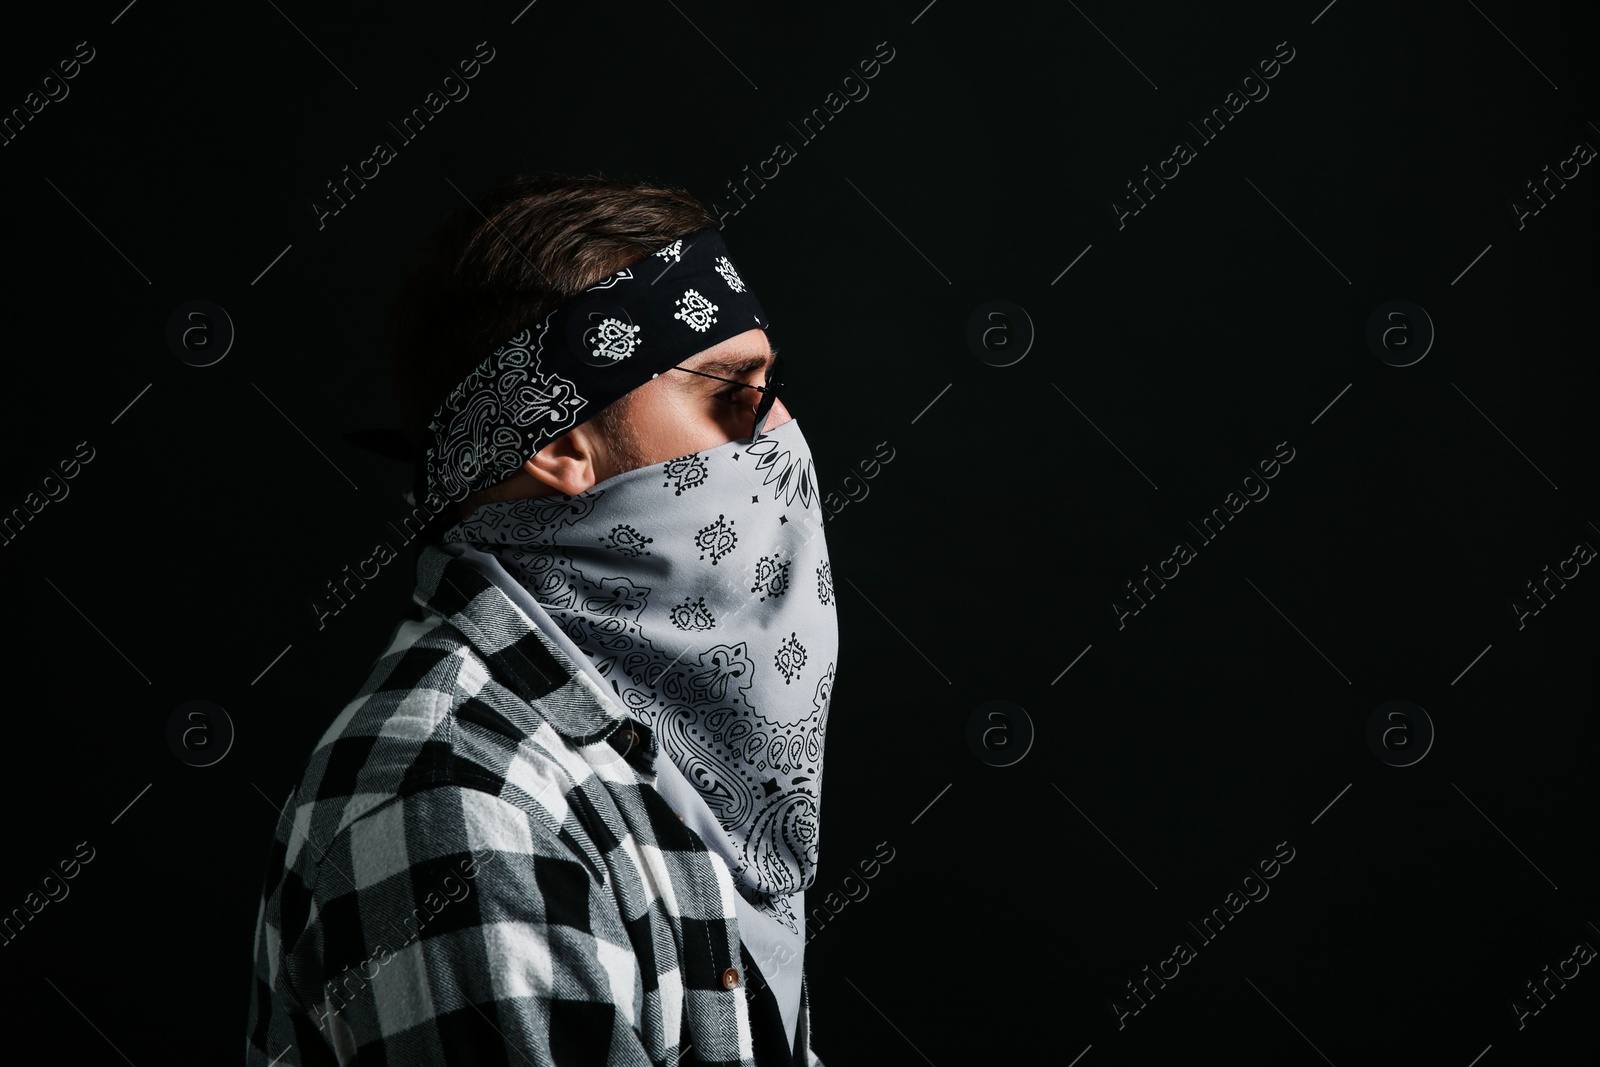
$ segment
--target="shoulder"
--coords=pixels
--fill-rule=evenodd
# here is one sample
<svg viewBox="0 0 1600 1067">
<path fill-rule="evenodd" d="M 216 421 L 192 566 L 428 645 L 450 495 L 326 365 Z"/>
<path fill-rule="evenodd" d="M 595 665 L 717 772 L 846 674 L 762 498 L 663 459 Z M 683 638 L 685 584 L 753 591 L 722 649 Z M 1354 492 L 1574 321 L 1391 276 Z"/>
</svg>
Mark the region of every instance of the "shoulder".
<svg viewBox="0 0 1600 1067">
<path fill-rule="evenodd" d="M 347 703 L 319 739 L 283 812 L 278 834 L 287 862 L 308 881 L 316 877 L 326 855 L 346 853 L 348 863 L 383 873 L 402 863 L 458 863 L 485 850 L 530 855 L 544 842 L 593 869 L 599 856 L 573 836 L 567 797 L 592 771 L 572 744 L 546 723 L 537 709 L 504 687 L 473 643 L 448 620 L 436 615 L 400 624 L 357 695 Z"/>
</svg>

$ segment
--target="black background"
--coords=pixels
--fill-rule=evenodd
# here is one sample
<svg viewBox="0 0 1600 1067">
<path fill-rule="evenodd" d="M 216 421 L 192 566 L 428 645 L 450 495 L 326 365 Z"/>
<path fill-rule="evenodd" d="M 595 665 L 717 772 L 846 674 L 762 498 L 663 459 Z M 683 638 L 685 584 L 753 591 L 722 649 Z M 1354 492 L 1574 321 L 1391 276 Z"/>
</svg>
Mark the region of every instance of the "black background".
<svg viewBox="0 0 1600 1067">
<path fill-rule="evenodd" d="M 254 920 L 275 807 L 410 605 L 415 546 L 319 631 L 310 599 L 389 534 L 410 469 L 347 444 L 346 431 L 398 422 L 379 335 L 401 255 L 445 212 L 501 175 L 525 169 L 650 176 L 731 206 L 725 187 L 787 140 L 797 153 L 723 228 L 789 365 L 787 403 L 806 432 L 826 492 L 859 494 L 827 523 L 840 603 L 841 661 L 830 721 L 817 906 L 886 841 L 895 856 L 809 943 L 815 1047 L 830 1067 L 886 1063 L 1138 1063 L 1210 1050 L 1246 1063 L 1553 1063 L 1593 1056 L 1600 977 L 1589 965 L 1520 1030 L 1510 1002 L 1582 940 L 1600 948 L 1594 855 L 1596 585 L 1589 566 L 1519 628 L 1511 600 L 1600 532 L 1595 496 L 1594 177 L 1587 165 L 1519 228 L 1512 201 L 1599 132 L 1584 7 L 1494 3 L 1137 5 L 811 4 L 779 8 L 688 0 L 613 5 L 249 3 L 232 7 L 116 0 L 7 20 L 0 108 L 13 108 L 84 39 L 96 56 L 0 153 L 6 204 L 8 336 L 0 509 L 17 508 L 85 440 L 95 458 L 0 551 L 8 595 L 4 912 L 86 840 L 96 858 L 0 952 L 11 1062 L 231 1062 L 243 1044 Z M 238 733 L 221 763 L 187 767 L 166 744 L 167 718 L 191 698 L 221 704 Z M 238 334 L 221 363 L 189 367 L 166 346 L 168 316 L 194 298 L 224 306 Z M 1368 316 L 1394 298 L 1424 307 L 1438 335 L 1420 363 L 1391 367 L 1365 343 Z M 1389 767 L 1365 741 L 1372 710 L 1398 698 L 1425 708 L 1437 737 L 1420 763 Z M 991 298 L 1025 307 L 1037 337 L 1019 363 L 993 367 L 967 346 L 968 316 Z M 1024 707 L 1036 736 L 1019 763 L 989 767 L 966 742 L 974 709 L 996 698 Z M 495 57 L 412 144 L 388 130 L 483 40 Z M 1213 944 L 1189 930 L 1281 841 L 1295 856 Z M 1191 529 L 1283 441 L 1295 456 L 1211 545 Z M 1295 55 L 1212 143 L 1190 129 L 1282 43 Z M 382 138 L 399 156 L 320 229 L 310 203 Z M 883 41 L 894 57 L 811 143 L 792 130 Z M 1182 539 L 1198 555 L 1121 629 L 1111 601 Z M 1198 956 L 1121 1028 L 1111 1001 L 1182 939 Z M 1112 203 L 1181 139 L 1197 157 L 1120 229 Z M 859 481 L 881 441 L 895 458 Z"/>
</svg>

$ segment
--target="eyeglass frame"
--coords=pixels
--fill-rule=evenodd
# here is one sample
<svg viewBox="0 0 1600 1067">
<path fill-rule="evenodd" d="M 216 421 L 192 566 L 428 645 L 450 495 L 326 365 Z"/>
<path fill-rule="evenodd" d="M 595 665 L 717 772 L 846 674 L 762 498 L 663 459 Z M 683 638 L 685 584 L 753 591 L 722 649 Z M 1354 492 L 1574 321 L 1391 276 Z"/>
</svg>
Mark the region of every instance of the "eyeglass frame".
<svg viewBox="0 0 1600 1067">
<path fill-rule="evenodd" d="M 680 366 L 668 368 L 670 370 L 678 370 L 753 389 L 763 394 L 763 398 L 757 407 L 750 440 L 752 444 L 759 440 L 766 422 L 783 386 L 783 382 L 778 377 L 781 355 L 774 353 L 772 362 L 767 369 L 763 385 L 757 386 L 734 379 L 729 379 Z"/>
</svg>

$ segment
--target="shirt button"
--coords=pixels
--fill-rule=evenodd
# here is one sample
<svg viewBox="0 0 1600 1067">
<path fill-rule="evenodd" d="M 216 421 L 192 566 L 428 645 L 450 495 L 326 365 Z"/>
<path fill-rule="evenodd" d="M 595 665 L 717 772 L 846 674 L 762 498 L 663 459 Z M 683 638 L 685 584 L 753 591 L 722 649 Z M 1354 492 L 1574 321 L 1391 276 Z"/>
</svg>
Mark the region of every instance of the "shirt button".
<svg viewBox="0 0 1600 1067">
<path fill-rule="evenodd" d="M 629 752 L 640 743 L 640 737 L 631 726 L 624 726 L 618 731 L 617 735 L 619 739 L 626 747 L 627 752 Z"/>
<path fill-rule="evenodd" d="M 721 981 L 724 987 L 731 990 L 738 985 L 740 978 L 740 973 L 738 969 L 733 967 L 729 967 L 722 972 Z"/>
</svg>

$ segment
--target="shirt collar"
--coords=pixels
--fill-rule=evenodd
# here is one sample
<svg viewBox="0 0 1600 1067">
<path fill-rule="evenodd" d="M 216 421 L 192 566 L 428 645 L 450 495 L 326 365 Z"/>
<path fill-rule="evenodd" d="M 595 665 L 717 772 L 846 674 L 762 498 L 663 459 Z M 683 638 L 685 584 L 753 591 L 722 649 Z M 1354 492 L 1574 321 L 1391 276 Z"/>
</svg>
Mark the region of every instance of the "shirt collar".
<svg viewBox="0 0 1600 1067">
<path fill-rule="evenodd" d="M 491 581 L 473 565 L 430 544 L 421 547 L 418 563 L 418 585 L 412 601 L 456 628 L 489 666 L 492 677 L 527 704 L 537 708 L 540 719 L 578 746 L 605 740 L 630 759 L 641 759 L 647 772 L 653 774 L 658 745 L 652 729 L 597 694 L 592 681 Z M 537 731 L 539 720 L 513 715 L 513 724 L 529 737 Z"/>
</svg>

